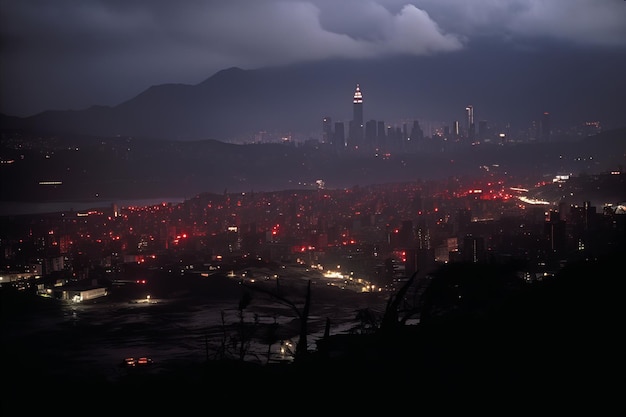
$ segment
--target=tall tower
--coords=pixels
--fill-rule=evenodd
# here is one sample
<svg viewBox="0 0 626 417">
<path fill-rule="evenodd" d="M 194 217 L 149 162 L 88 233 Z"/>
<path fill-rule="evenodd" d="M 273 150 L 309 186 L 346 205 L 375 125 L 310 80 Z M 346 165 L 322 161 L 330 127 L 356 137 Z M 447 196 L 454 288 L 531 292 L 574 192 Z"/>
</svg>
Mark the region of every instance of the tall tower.
<svg viewBox="0 0 626 417">
<path fill-rule="evenodd" d="M 466 114 L 467 134 L 469 139 L 473 140 L 475 135 L 474 114 L 474 110 L 472 105 L 468 105 L 466 108 Z"/>
<path fill-rule="evenodd" d="M 350 135 L 350 143 L 351 147 L 358 147 L 362 144 L 363 140 L 364 131 L 363 112 L 363 97 L 360 87 L 357 83 L 353 98 L 353 119 L 351 123 Z"/>
<path fill-rule="evenodd" d="M 474 114 L 473 107 L 472 105 L 468 105 L 465 110 L 466 110 L 466 122 L 467 126 L 465 126 L 469 129 L 474 123 Z"/>
</svg>

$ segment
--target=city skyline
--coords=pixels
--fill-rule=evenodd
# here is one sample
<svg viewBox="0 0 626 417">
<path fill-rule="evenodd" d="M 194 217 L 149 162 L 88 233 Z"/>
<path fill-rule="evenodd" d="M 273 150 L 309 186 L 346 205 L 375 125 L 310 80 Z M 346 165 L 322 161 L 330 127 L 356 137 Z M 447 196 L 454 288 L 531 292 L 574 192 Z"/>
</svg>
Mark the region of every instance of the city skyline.
<svg viewBox="0 0 626 417">
<path fill-rule="evenodd" d="M 504 124 L 481 118 L 476 122 L 474 118 L 474 106 L 470 104 L 465 106 L 463 118 L 452 118 L 448 121 L 433 121 L 416 118 L 393 120 L 387 123 L 383 120 L 377 119 L 376 115 L 364 114 L 365 102 L 360 83 L 356 83 L 352 101 L 353 105 L 351 118 L 345 120 L 330 116 L 323 116 L 319 134 L 304 139 L 317 139 L 322 143 L 333 145 L 336 149 L 370 151 L 378 151 L 390 146 L 395 141 L 400 144 L 391 147 L 395 150 L 407 151 L 406 145 L 413 141 L 429 138 L 437 137 L 446 140 L 457 141 L 482 141 L 499 143 L 537 141 L 548 142 L 554 137 L 569 138 L 581 135 L 587 136 L 602 132 L 602 122 L 587 120 L 572 126 L 560 126 L 553 132 L 551 112 L 543 111 L 538 113 L 537 118 L 528 121 L 527 126 L 516 126 L 514 133 L 509 122 Z M 428 126 L 425 133 L 421 123 Z M 346 123 L 348 127 L 347 138 L 345 133 Z"/>
<path fill-rule="evenodd" d="M 95 2 L 79 6 L 63 1 L 42 8 L 30 7 L 38 2 L 5 0 L 0 13 L 3 40 L 0 112 L 9 116 L 26 117 L 50 110 L 80 110 L 95 106 L 118 106 L 156 85 L 196 85 L 227 68 L 238 67 L 248 71 L 287 71 L 308 69 L 311 78 L 325 74 L 326 83 L 367 85 L 372 112 L 389 121 L 392 115 L 382 113 L 386 107 L 400 119 L 440 120 L 461 119 L 450 112 L 471 105 L 480 110 L 480 118 L 504 123 L 537 120 L 543 112 L 552 112 L 554 124 L 595 121 L 614 128 L 623 126 L 625 87 L 621 76 L 626 70 L 626 36 L 622 23 L 626 18 L 625 2 L 559 1 L 544 3 L 525 1 L 493 3 L 437 2 L 349 1 L 338 7 L 324 0 L 283 2 L 244 2 L 242 7 L 214 3 L 173 5 L 139 1 L 124 5 Z M 253 25 L 233 25 L 234 33 L 225 24 L 207 24 L 217 18 L 220 23 L 236 18 Z M 327 113 L 318 99 L 310 123 Z M 308 91 L 312 101 L 319 90 L 314 83 Z M 345 79 L 332 80 L 335 74 Z"/>
<path fill-rule="evenodd" d="M 622 279 L 616 275 L 626 243 L 626 0 L 339 0 L 188 0 L 0 0 L 0 190 L 0 288 L 7 367 L 2 416 L 46 415 L 77 409 L 109 415 L 115 412 L 174 415 L 228 410 L 263 415 L 287 409 L 294 415 L 387 415 L 409 407 L 419 415 L 588 415 L 614 415 L 622 411 L 621 378 Z"/>
</svg>

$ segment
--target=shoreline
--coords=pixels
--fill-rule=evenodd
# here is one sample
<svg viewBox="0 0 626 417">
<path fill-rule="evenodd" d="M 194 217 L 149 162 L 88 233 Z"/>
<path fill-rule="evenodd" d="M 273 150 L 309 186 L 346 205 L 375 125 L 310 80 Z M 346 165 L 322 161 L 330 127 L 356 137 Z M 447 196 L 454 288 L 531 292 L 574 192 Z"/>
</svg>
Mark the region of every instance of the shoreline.
<svg viewBox="0 0 626 417">
<path fill-rule="evenodd" d="M 54 213 L 110 207 L 115 204 L 121 207 L 130 206 L 150 206 L 165 203 L 181 203 L 185 201 L 186 197 L 165 197 L 161 198 L 153 198 L 121 199 L 117 200 L 113 199 L 108 199 L 104 200 L 94 199 L 62 200 L 53 200 L 41 202 L 21 201 L 0 201 L 0 216 L 14 216 L 29 215 L 52 214 Z"/>
</svg>

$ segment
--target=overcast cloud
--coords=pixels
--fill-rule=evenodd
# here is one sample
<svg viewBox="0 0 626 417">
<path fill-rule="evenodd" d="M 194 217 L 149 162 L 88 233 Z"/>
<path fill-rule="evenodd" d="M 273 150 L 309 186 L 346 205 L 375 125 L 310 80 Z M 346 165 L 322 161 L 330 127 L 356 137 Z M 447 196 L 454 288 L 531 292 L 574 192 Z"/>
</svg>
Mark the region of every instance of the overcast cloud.
<svg viewBox="0 0 626 417">
<path fill-rule="evenodd" d="M 454 53 L 486 38 L 526 46 L 539 47 L 544 40 L 587 48 L 626 48 L 626 2 L 622 0 L 426 0 L 418 1 L 376 0 L 285 0 L 193 1 L 137 0 L 0 0 L 1 66 L 1 111 L 6 114 L 23 116 L 50 109 L 80 109 L 95 104 L 115 105 L 132 97 L 151 85 L 166 83 L 199 83 L 221 69 L 237 66 L 247 69 L 328 58 L 382 58 L 392 55 L 433 55 Z"/>
</svg>

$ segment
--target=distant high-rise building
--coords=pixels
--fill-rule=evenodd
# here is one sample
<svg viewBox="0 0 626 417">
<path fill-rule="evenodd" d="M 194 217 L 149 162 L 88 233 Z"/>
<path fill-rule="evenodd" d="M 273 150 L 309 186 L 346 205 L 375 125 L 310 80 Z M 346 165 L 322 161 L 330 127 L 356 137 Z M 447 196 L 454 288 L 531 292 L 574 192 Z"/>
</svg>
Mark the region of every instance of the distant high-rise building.
<svg viewBox="0 0 626 417">
<path fill-rule="evenodd" d="M 386 149 L 390 151 L 397 151 L 401 149 L 402 141 L 402 128 L 399 126 L 394 126 L 388 125 L 386 133 Z"/>
<path fill-rule="evenodd" d="M 382 148 L 385 144 L 386 140 L 386 127 L 384 121 L 378 121 L 377 124 L 377 146 L 378 148 Z"/>
<path fill-rule="evenodd" d="M 486 120 L 480 120 L 478 124 L 478 138 L 481 140 L 489 139 L 489 129 L 488 124 Z"/>
<path fill-rule="evenodd" d="M 353 96 L 353 118 L 350 124 L 349 139 L 350 143 L 348 144 L 352 147 L 356 148 L 362 144 L 363 140 L 364 132 L 363 109 L 363 96 L 358 83 Z"/>
<path fill-rule="evenodd" d="M 551 122 L 550 113 L 548 112 L 544 112 L 541 119 L 540 126 L 541 131 L 539 136 L 542 141 L 548 141 L 550 140 L 551 132 Z"/>
<path fill-rule="evenodd" d="M 463 240 L 462 254 L 463 260 L 474 263 L 483 262 L 487 257 L 485 246 L 485 241 L 482 236 L 478 236 L 466 235 Z"/>
<path fill-rule="evenodd" d="M 470 209 L 464 208 L 458 209 L 456 221 L 454 225 L 456 230 L 456 234 L 460 237 L 469 233 L 470 231 L 472 220 L 472 213 Z"/>
<path fill-rule="evenodd" d="M 453 124 L 453 134 L 455 138 L 458 138 L 460 135 L 460 130 L 459 121 L 454 121 Z"/>
<path fill-rule="evenodd" d="M 368 149 L 373 149 L 377 147 L 377 124 L 376 120 L 369 120 L 365 125 L 365 144 Z"/>
<path fill-rule="evenodd" d="M 325 143 L 331 143 L 332 141 L 332 121 L 331 117 L 327 116 L 323 118 L 322 125 L 322 142 Z"/>
<path fill-rule="evenodd" d="M 474 114 L 474 110 L 472 105 L 468 105 L 466 108 L 466 123 L 467 135 L 469 139 L 474 139 L 475 135 Z"/>
<path fill-rule="evenodd" d="M 413 124 L 411 130 L 410 136 L 411 141 L 419 141 L 423 139 L 423 131 L 418 121 L 414 119 Z"/>
<path fill-rule="evenodd" d="M 359 84 L 357 84 L 353 98 L 353 119 L 359 125 L 363 126 L 363 98 L 361 90 Z"/>
<path fill-rule="evenodd" d="M 538 121 L 534 120 L 532 121 L 531 122 L 530 126 L 528 129 L 528 138 L 531 140 L 536 140 L 540 138 L 540 133 Z"/>
<path fill-rule="evenodd" d="M 560 252 L 565 249 L 566 243 L 566 222 L 560 218 L 560 213 L 557 211 L 550 211 L 549 218 L 544 227 L 546 237 L 548 241 L 550 251 L 555 252 Z"/>
<path fill-rule="evenodd" d="M 345 148 L 345 130 L 343 122 L 334 122 L 334 130 L 332 144 L 334 148 L 341 150 Z"/>
<path fill-rule="evenodd" d="M 474 123 L 474 114 L 473 107 L 472 105 L 468 105 L 466 108 L 466 127 L 469 129 Z"/>
</svg>

